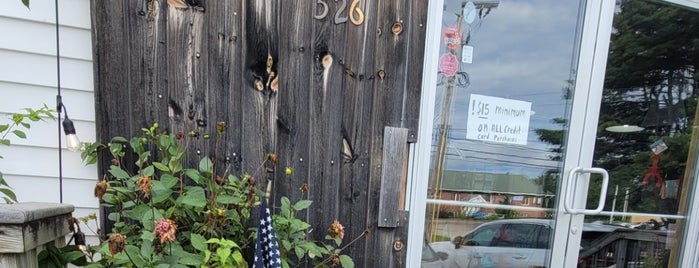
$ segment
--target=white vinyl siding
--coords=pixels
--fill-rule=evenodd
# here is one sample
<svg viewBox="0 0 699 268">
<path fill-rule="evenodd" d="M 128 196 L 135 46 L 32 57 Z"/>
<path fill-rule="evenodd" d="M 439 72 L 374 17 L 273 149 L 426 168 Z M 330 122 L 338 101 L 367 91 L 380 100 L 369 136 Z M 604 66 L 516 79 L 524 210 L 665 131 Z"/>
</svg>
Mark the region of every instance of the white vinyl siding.
<svg viewBox="0 0 699 268">
<path fill-rule="evenodd" d="M 54 1 L 30 1 L 30 10 L 18 0 L 4 1 L 0 14 L 0 56 L 0 122 L 7 123 L 11 113 L 19 112 L 25 108 L 39 108 L 45 104 L 55 111 L 57 90 L 55 12 Z M 59 0 L 59 7 L 61 71 L 61 94 L 69 116 L 74 122 L 80 141 L 90 142 L 95 140 L 95 126 L 90 8 L 89 0 Z M 0 146 L 0 169 L 21 202 L 59 202 L 58 120 L 49 120 L 33 123 L 27 134 L 27 139 L 13 139 L 10 147 Z M 96 166 L 85 166 L 80 159 L 80 153 L 66 150 L 64 137 L 61 133 L 63 164 L 63 202 L 76 206 L 74 216 L 79 217 L 98 212 L 99 203 L 93 195 L 94 186 L 98 176 Z M 92 221 L 89 228 L 83 225 L 81 229 L 88 237 L 88 243 L 94 245 L 99 242 L 90 230 L 97 230 L 96 224 Z"/>
</svg>

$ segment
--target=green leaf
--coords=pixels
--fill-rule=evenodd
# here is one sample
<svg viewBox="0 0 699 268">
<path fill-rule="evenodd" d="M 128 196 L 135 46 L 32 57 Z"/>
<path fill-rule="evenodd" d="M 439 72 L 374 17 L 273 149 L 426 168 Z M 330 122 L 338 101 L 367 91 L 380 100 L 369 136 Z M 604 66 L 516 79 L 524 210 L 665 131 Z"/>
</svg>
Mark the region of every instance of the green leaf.
<svg viewBox="0 0 699 268">
<path fill-rule="evenodd" d="M 200 172 L 205 173 L 212 173 L 213 171 L 213 164 L 211 160 L 207 157 L 205 157 L 200 160 L 199 167 Z"/>
<path fill-rule="evenodd" d="M 156 238 L 154 233 L 149 231 L 144 230 L 141 236 L 141 239 L 147 241 L 153 242 L 155 239 Z M 146 244 L 145 242 L 144 244 Z M 143 248 L 142 249 L 143 251 Z"/>
<path fill-rule="evenodd" d="M 162 145 L 162 148 L 166 148 L 170 146 L 171 141 L 170 136 L 166 135 L 163 135 L 159 137 L 159 142 L 161 147 Z"/>
<path fill-rule="evenodd" d="M 16 202 L 17 202 L 17 199 L 15 193 L 11 190 L 7 188 L 0 188 L 0 192 L 1 192 L 11 200 L 11 201 Z"/>
<path fill-rule="evenodd" d="M 113 156 L 117 156 L 123 151 L 123 147 L 125 147 L 120 143 L 110 143 L 109 145 L 110 151 Z"/>
<path fill-rule="evenodd" d="M 115 177 L 119 179 L 126 179 L 130 178 L 130 175 L 125 171 L 119 167 L 117 166 L 111 165 L 110 168 L 109 173 L 113 175 Z"/>
<path fill-rule="evenodd" d="M 145 213 L 143 218 L 141 218 L 141 223 L 145 229 L 149 229 L 149 230 L 154 228 L 155 222 L 158 219 L 164 218 L 158 210 L 155 210 L 150 213 Z"/>
<path fill-rule="evenodd" d="M 159 170 L 165 172 L 170 172 L 170 169 L 165 165 L 159 162 L 153 162 L 152 165 Z"/>
<path fill-rule="evenodd" d="M 238 266 L 239 267 L 248 267 L 247 264 L 244 259 L 241 252 L 236 250 L 236 251 L 233 252 L 233 258 L 236 264 L 237 262 Z"/>
<path fill-rule="evenodd" d="M 153 176 L 154 172 L 154 167 L 150 165 L 143 169 L 142 170 L 142 176 L 149 176 L 147 177 Z"/>
<path fill-rule="evenodd" d="M 120 221 L 120 217 L 121 218 L 119 213 L 117 212 L 112 212 L 108 214 L 108 218 L 110 221 L 114 221 L 115 222 Z"/>
<path fill-rule="evenodd" d="M 231 250 L 230 248 L 220 247 L 218 249 L 217 247 L 216 253 L 218 256 L 220 260 L 220 263 L 226 263 L 231 254 Z"/>
<path fill-rule="evenodd" d="M 128 217 L 135 220 L 141 220 L 144 216 L 146 213 L 150 213 L 151 209 L 149 205 L 144 204 L 140 204 L 125 213 L 127 217 Z"/>
<path fill-rule="evenodd" d="M 243 200 L 243 199 L 238 197 L 227 195 L 220 195 L 216 197 L 216 202 L 220 204 L 233 204 L 244 201 Z"/>
<path fill-rule="evenodd" d="M 29 7 L 29 0 L 22 0 L 22 2 L 28 9 Z"/>
<path fill-rule="evenodd" d="M 202 256 L 196 256 L 200 258 L 192 258 L 195 256 L 190 256 L 186 257 L 183 257 L 178 260 L 179 263 L 185 265 L 198 267 L 203 264 L 203 261 L 204 257 Z"/>
<path fill-rule="evenodd" d="M 10 144 L 10 140 L 8 139 L 0 139 L 0 144 L 9 146 Z"/>
<path fill-rule="evenodd" d="M 208 248 L 207 243 L 206 245 L 206 240 L 203 236 L 198 234 L 192 233 L 190 236 L 191 242 L 193 247 L 198 250 L 202 252 L 207 250 Z"/>
<path fill-rule="evenodd" d="M 5 180 L 2 172 L 0 172 L 0 186 L 5 186 L 9 188 L 11 188 L 7 182 Z"/>
<path fill-rule="evenodd" d="M 169 174 L 163 174 L 160 179 L 160 180 L 165 188 L 171 188 L 179 183 L 179 179 Z"/>
<path fill-rule="evenodd" d="M 22 131 L 18 130 L 15 130 L 11 132 L 13 133 L 18 137 L 24 139 L 26 139 L 26 134 Z"/>
<path fill-rule="evenodd" d="M 294 249 L 296 256 L 298 259 L 302 259 L 305 254 L 306 253 L 304 249 L 300 247 L 295 247 Z"/>
<path fill-rule="evenodd" d="M 203 188 L 199 187 L 190 187 L 185 191 L 184 195 L 177 199 L 182 203 L 186 205 L 192 206 L 196 208 L 202 208 L 206 205 L 206 201 L 205 192 Z"/>
<path fill-rule="evenodd" d="M 110 142 L 113 143 L 128 143 L 128 140 L 126 138 L 119 136 L 115 136 L 117 137 L 113 137 Z"/>
<path fill-rule="evenodd" d="M 350 257 L 346 255 L 341 255 L 339 256 L 340 262 L 343 268 L 354 268 L 354 263 L 351 257 Z"/>
<path fill-rule="evenodd" d="M 312 201 L 310 200 L 300 200 L 293 206 L 294 210 L 298 211 L 301 210 L 308 208 L 312 203 Z"/>
<path fill-rule="evenodd" d="M 0 125 L 0 133 L 7 130 L 8 128 L 9 130 L 9 125 L 7 124 L 2 124 L 4 125 Z"/>
<path fill-rule="evenodd" d="M 285 196 L 284 195 L 281 199 L 281 212 L 283 216 L 288 218 L 291 217 L 291 203 L 289 199 Z"/>
<path fill-rule="evenodd" d="M 198 184 L 203 184 L 203 178 L 199 172 L 199 171 L 192 169 L 186 169 L 184 172 L 186 176 L 193 180 L 194 181 Z"/>
<path fill-rule="evenodd" d="M 152 196 L 152 200 L 154 204 L 158 204 L 164 201 L 169 199 L 172 195 L 172 189 L 168 187 L 165 187 L 162 181 L 160 181 L 154 180 L 156 181 L 152 181 L 152 186 L 151 190 Z"/>
<path fill-rule="evenodd" d="M 309 224 L 299 219 L 295 218 L 291 219 L 291 228 L 292 232 L 298 231 L 305 230 L 311 227 Z"/>
<path fill-rule="evenodd" d="M 146 259 L 150 259 L 150 256 L 153 252 L 153 248 L 152 241 L 155 239 L 150 239 L 146 241 L 145 241 L 141 244 L 140 255 L 144 257 L 146 257 Z M 150 233 L 150 236 L 155 237 L 152 233 L 145 231 L 144 230 L 144 234 L 140 237 L 148 236 L 147 233 Z"/>
<path fill-rule="evenodd" d="M 140 249 L 135 246 L 131 245 L 126 245 L 125 249 L 131 259 L 134 263 L 135 266 L 139 267 L 143 267 L 146 265 L 146 261 L 143 258 L 140 253 Z"/>
</svg>

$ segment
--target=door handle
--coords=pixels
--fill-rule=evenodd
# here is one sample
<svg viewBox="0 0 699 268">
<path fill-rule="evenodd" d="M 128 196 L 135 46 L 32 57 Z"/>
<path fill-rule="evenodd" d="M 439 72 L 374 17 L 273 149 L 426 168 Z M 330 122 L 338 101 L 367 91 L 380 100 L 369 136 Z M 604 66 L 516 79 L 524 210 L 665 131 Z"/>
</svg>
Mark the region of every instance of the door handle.
<svg viewBox="0 0 699 268">
<path fill-rule="evenodd" d="M 600 168 L 585 168 L 577 167 L 572 169 L 568 175 L 567 180 L 568 186 L 567 184 L 564 204 L 564 208 L 567 213 L 572 214 L 597 215 L 603 210 L 605 203 L 607 191 L 609 180 L 609 176 L 608 172 L 604 169 Z M 573 208 L 573 191 L 576 187 L 578 178 L 577 174 L 583 174 L 585 173 L 596 173 L 602 175 L 602 185 L 600 193 L 600 199 L 597 208 L 593 210 L 585 209 L 579 209 Z"/>
</svg>

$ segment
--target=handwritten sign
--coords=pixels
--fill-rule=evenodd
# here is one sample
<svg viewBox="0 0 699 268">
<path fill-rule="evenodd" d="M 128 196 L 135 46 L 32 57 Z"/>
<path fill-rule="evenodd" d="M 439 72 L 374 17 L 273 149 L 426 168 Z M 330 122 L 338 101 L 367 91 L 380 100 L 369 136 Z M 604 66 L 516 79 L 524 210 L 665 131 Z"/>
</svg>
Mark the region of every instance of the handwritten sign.
<svg viewBox="0 0 699 268">
<path fill-rule="evenodd" d="M 527 143 L 529 124 L 531 112 L 531 103 L 522 101 L 474 94 L 471 94 L 467 119 L 467 129 L 466 138 L 472 140 L 478 140 L 498 143 L 526 145 Z"/>
</svg>

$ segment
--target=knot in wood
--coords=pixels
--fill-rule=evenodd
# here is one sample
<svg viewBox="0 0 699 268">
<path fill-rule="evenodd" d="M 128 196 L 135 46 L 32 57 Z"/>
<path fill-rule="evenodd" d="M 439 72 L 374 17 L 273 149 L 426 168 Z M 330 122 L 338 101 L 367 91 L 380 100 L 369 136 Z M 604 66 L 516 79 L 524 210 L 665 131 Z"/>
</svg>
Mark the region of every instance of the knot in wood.
<svg viewBox="0 0 699 268">
<path fill-rule="evenodd" d="M 402 32 L 403 28 L 403 24 L 400 22 L 395 22 L 392 27 L 392 31 L 394 35 L 398 35 Z"/>
</svg>

